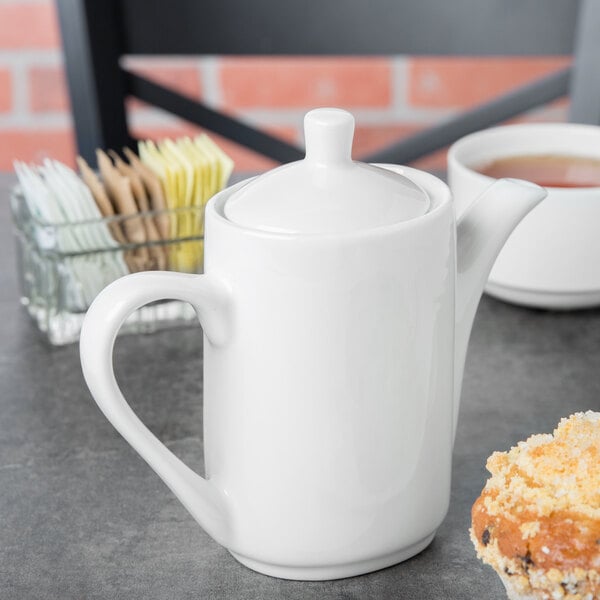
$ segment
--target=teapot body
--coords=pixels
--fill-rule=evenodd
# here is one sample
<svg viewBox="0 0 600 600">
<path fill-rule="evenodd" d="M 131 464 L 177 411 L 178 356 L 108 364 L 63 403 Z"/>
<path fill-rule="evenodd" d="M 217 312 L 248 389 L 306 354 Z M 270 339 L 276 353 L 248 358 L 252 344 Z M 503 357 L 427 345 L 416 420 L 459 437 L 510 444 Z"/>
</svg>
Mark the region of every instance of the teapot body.
<svg viewBox="0 0 600 600">
<path fill-rule="evenodd" d="M 248 229 L 229 222 L 222 211 L 232 189 L 222 192 L 207 205 L 205 272 L 224 281 L 231 291 L 230 334 L 225 344 L 204 344 L 204 440 L 207 479 L 227 497 L 230 538 L 225 545 L 239 560 L 258 571 L 293 579 L 325 579 L 359 574 L 399 562 L 426 547 L 446 513 L 449 501 L 452 447 L 455 299 L 455 223 L 447 187 L 433 176 L 404 168 L 436 203 L 425 217 L 385 227 L 341 234 L 294 235 Z"/>
<path fill-rule="evenodd" d="M 437 178 L 411 168 L 355 163 L 350 159 L 354 118 L 340 109 L 318 109 L 305 115 L 306 158 L 219 193 L 205 207 L 205 275 L 154 271 L 131 274 L 112 283 L 92 302 L 82 326 L 80 346 L 83 374 L 97 404 L 115 427 L 173 491 L 199 524 L 244 564 L 266 574 L 293 579 L 330 579 L 361 574 L 395 564 L 421 551 L 431 540 L 449 508 L 451 459 L 462 373 L 471 326 L 483 287 L 498 252 L 517 223 L 543 199 L 546 191 L 533 184 L 506 179 L 495 182 L 455 224 L 449 188 Z M 114 377 L 112 351 L 119 328 L 137 307 L 166 298 L 188 301 L 196 310 L 204 331 L 204 438 L 206 478 L 192 471 L 148 430 L 129 407 Z"/>
</svg>

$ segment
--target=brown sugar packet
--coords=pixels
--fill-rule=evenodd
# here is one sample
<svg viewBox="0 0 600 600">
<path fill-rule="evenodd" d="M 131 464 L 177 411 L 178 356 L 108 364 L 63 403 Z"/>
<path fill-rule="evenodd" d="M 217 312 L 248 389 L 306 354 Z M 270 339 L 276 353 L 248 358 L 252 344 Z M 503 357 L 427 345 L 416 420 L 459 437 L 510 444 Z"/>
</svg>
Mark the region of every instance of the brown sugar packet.
<svg viewBox="0 0 600 600">
<path fill-rule="evenodd" d="M 99 168 L 106 188 L 114 204 L 118 214 L 122 216 L 133 216 L 138 214 L 138 209 L 133 194 L 130 181 L 127 177 L 122 176 L 112 163 L 108 155 L 101 150 L 96 151 Z M 129 218 L 123 224 L 127 240 L 131 243 L 141 244 L 146 241 L 145 227 L 141 218 Z"/>
<path fill-rule="evenodd" d="M 123 220 L 123 229 L 128 243 L 144 244 L 146 240 L 146 233 L 143 221 L 140 217 L 136 217 L 139 213 L 133 194 L 130 181 L 119 173 L 106 153 L 97 148 L 96 152 L 98 164 L 104 183 L 118 214 L 123 217 L 130 217 Z M 132 250 L 138 263 L 138 270 L 147 270 L 150 266 L 148 247 L 140 246 Z"/>
<path fill-rule="evenodd" d="M 167 209 L 167 206 L 161 182 L 154 172 L 144 164 L 141 161 L 137 155 L 130 149 L 126 147 L 122 150 L 129 161 L 130 165 L 139 176 L 148 191 L 150 198 L 152 211 L 163 211 Z M 170 239 L 170 220 L 169 215 L 163 213 L 155 216 L 155 219 L 158 231 L 162 239 Z"/>
<path fill-rule="evenodd" d="M 95 201 L 103 217 L 110 217 L 115 215 L 114 208 L 102 183 L 93 170 L 89 166 L 83 157 L 78 156 L 76 160 L 83 180 L 90 190 Z M 125 238 L 117 223 L 111 222 L 109 226 L 114 239 L 121 244 L 127 243 Z"/>
<path fill-rule="evenodd" d="M 103 184 L 82 156 L 76 158 L 82 179 L 89 189 L 103 217 L 110 217 L 115 216 L 114 208 L 110 200 Z M 109 221 L 108 226 L 112 236 L 120 244 L 127 244 L 126 239 L 118 223 L 114 221 Z M 123 256 L 128 268 L 132 272 L 139 271 L 139 266 L 132 252 L 129 250 L 124 252 Z"/>
<path fill-rule="evenodd" d="M 129 179 L 132 191 L 140 212 L 146 212 L 150 210 L 150 205 L 145 187 L 140 176 L 131 165 L 122 160 L 115 151 L 110 150 L 109 154 L 113 160 L 116 167 L 121 174 Z M 152 263 L 152 269 L 165 270 L 167 267 L 167 258 L 165 248 L 159 245 L 152 244 L 148 248 Z M 158 242 L 161 238 L 156 225 L 152 217 L 145 217 L 144 222 L 146 229 L 146 237 L 149 242 Z"/>
</svg>

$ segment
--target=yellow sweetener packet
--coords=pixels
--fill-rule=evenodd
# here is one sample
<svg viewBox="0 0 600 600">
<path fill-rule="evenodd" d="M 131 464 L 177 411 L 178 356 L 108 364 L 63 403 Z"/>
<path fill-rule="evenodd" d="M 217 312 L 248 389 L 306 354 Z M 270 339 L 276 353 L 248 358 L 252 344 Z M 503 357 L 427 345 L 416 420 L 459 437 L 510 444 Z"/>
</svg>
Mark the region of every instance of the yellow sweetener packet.
<svg viewBox="0 0 600 600">
<path fill-rule="evenodd" d="M 139 151 L 142 162 L 152 169 L 159 178 L 163 186 L 167 208 L 171 210 L 178 208 L 178 190 L 177 171 L 171 161 L 167 160 L 157 146 L 153 141 L 147 141 L 139 143 Z M 177 213 L 173 213 L 170 219 L 170 232 L 169 236 L 172 240 L 178 238 L 179 221 Z M 169 261 L 174 270 L 180 270 L 179 259 L 179 254 L 176 246 L 169 249 Z"/>
<path fill-rule="evenodd" d="M 195 207 L 202 207 L 205 200 L 205 194 L 206 182 L 208 175 L 208 165 L 202 154 L 198 151 L 189 138 L 183 138 L 177 141 L 179 149 L 186 157 L 189 162 L 193 165 L 195 178 L 194 192 L 192 202 Z"/>
<path fill-rule="evenodd" d="M 189 138 L 183 138 L 177 141 L 182 152 L 184 152 L 188 159 L 194 166 L 195 178 L 195 192 L 193 202 L 195 209 L 193 213 L 195 218 L 194 221 L 194 230 L 196 235 L 203 235 L 204 227 L 204 213 L 203 209 L 207 199 L 207 182 L 210 178 L 210 166 L 204 156 L 195 146 Z"/>
<path fill-rule="evenodd" d="M 218 191 L 225 188 L 226 185 L 233 170 L 234 162 L 207 134 L 204 133 L 194 139 L 195 143 L 202 148 L 206 149 L 207 152 L 211 152 L 216 158 L 219 164 L 219 180 Z"/>
<path fill-rule="evenodd" d="M 191 145 L 199 156 L 201 156 L 203 161 L 206 166 L 206 176 L 204 190 L 204 204 L 215 194 L 219 191 L 219 180 L 220 164 L 215 154 L 203 144 L 196 144 L 190 141 Z"/>
<path fill-rule="evenodd" d="M 176 144 L 171 140 L 165 139 L 158 145 L 163 158 L 168 164 L 175 175 L 177 186 L 176 205 L 177 211 L 177 237 L 182 240 L 193 236 L 193 220 L 189 210 L 194 191 L 194 169 L 186 157 L 180 151 Z M 178 270 L 186 272 L 192 272 L 196 271 L 197 257 L 193 245 L 184 243 L 176 246 L 176 250 Z"/>
</svg>

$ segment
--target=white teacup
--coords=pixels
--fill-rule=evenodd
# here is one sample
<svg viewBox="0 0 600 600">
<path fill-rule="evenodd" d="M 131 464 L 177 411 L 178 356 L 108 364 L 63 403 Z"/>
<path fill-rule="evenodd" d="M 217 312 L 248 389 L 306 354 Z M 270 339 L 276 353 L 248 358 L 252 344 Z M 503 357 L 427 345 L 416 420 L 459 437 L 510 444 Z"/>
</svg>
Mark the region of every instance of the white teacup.
<svg viewBox="0 0 600 600">
<path fill-rule="evenodd" d="M 551 309 L 569 309 L 589 307 L 600 304 L 600 187 L 551 188 L 545 201 L 537 207 L 517 226 L 499 255 L 492 270 L 485 289 L 487 293 L 500 299 L 527 306 Z M 466 136 L 451 146 L 448 156 L 448 178 L 455 202 L 455 210 L 458 219 L 476 197 L 493 182 L 492 178 L 477 172 L 482 165 L 501 158 L 528 155 L 546 155 L 577 156 L 600 159 L 600 127 L 587 125 L 562 123 L 540 123 L 502 126 L 485 130 Z"/>
</svg>

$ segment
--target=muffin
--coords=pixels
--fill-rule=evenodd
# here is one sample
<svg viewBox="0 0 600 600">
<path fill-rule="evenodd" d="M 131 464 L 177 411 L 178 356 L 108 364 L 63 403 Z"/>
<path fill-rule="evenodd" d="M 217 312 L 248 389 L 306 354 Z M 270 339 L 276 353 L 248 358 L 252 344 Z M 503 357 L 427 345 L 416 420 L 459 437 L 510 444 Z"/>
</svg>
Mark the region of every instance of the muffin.
<svg viewBox="0 0 600 600">
<path fill-rule="evenodd" d="M 505 585 L 510 600 L 600 600 L 600 413 L 588 411 L 561 420 L 553 434 L 534 435 L 507 452 L 494 452 L 486 463 L 491 475 L 472 509 L 471 538 L 481 560 L 495 569 Z"/>
</svg>

